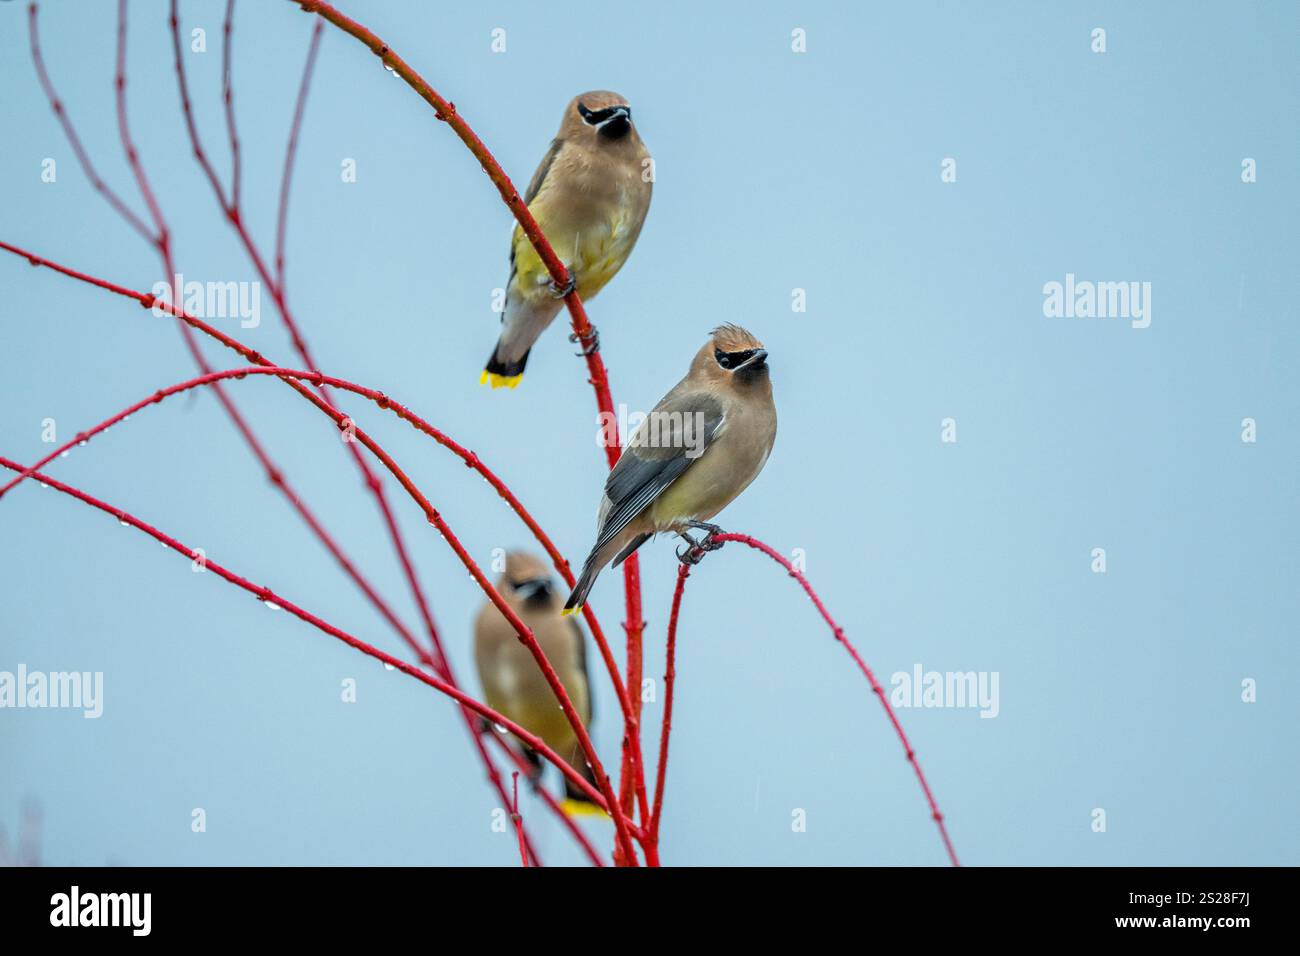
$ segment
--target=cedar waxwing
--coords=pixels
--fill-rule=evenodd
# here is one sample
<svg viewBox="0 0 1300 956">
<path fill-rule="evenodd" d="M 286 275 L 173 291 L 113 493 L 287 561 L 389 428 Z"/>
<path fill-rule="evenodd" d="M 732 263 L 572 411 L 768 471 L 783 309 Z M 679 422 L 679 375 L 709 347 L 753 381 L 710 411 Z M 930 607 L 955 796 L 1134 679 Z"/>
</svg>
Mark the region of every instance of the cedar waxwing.
<svg viewBox="0 0 1300 956">
<path fill-rule="evenodd" d="M 535 734 L 594 785 L 595 781 L 574 731 L 534 657 L 496 606 L 488 601 L 479 613 L 474 628 L 476 666 L 488 705 Z M 592 705 L 583 634 L 575 621 L 563 619 L 559 594 L 554 590 L 548 565 L 540 557 L 513 551 L 507 555 L 505 570 L 496 584 L 498 591 L 533 633 L 586 727 L 591 725 Z M 601 812 L 565 777 L 566 797 L 563 807 L 568 813 Z M 523 752 L 535 769 L 533 783 L 540 779 L 543 761 L 536 752 L 526 747 Z"/>
<path fill-rule="evenodd" d="M 637 429 L 608 477 L 599 511 L 597 538 L 565 607 L 566 615 L 581 607 L 602 568 L 611 561 L 616 566 L 655 533 L 670 531 L 681 535 L 693 550 L 700 546 L 686 533 L 688 528 L 700 528 L 712 534 L 720 529 L 707 523 L 749 485 L 763 468 L 774 444 L 777 424 L 766 351 L 750 332 L 729 323 L 714 330 L 711 339 L 697 353 L 686 376 L 661 401 Z"/>
<path fill-rule="evenodd" d="M 566 266 L 582 300 L 594 297 L 625 263 L 639 236 L 651 198 L 652 186 L 648 152 L 631 120 L 631 107 L 622 96 L 608 91 L 593 91 L 576 96 L 566 108 L 559 130 L 530 183 L 523 200 Z M 481 382 L 513 388 L 520 381 L 531 347 L 559 312 L 568 289 L 557 289 L 546 267 L 520 227 L 514 227 L 502 332 L 481 376 Z"/>
</svg>

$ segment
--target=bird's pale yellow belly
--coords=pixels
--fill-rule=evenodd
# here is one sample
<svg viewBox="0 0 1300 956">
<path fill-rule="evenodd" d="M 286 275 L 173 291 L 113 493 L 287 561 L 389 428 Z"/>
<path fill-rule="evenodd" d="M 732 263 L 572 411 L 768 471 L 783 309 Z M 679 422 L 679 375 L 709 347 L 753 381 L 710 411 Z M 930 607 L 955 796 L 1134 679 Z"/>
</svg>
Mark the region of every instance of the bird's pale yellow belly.
<svg viewBox="0 0 1300 956">
<path fill-rule="evenodd" d="M 585 300 L 592 298 L 614 277 L 628 259 L 639 233 L 639 224 L 634 224 L 624 209 L 613 206 L 602 210 L 577 210 L 551 211 L 544 204 L 534 203 L 541 208 L 530 207 L 557 254 L 576 273 L 578 294 Z M 550 272 L 520 228 L 516 227 L 514 239 L 516 290 L 529 299 L 549 296 Z"/>
<path fill-rule="evenodd" d="M 498 648 L 495 661 L 490 667 L 481 667 L 484 677 L 484 699 L 489 706 L 543 739 L 546 744 L 562 755 L 568 755 L 576 743 L 577 738 L 536 661 L 522 644 L 512 642 Z M 543 647 L 583 721 L 589 720 L 590 708 L 585 678 L 578 664 L 565 649 Z"/>
<path fill-rule="evenodd" d="M 729 442 L 730 435 L 723 435 L 650 506 L 647 516 L 651 525 L 658 531 L 679 530 L 686 520 L 707 521 L 719 513 L 753 481 L 765 462 L 771 447 L 747 447 Z M 744 475 L 742 482 L 735 482 L 734 475 Z"/>
</svg>

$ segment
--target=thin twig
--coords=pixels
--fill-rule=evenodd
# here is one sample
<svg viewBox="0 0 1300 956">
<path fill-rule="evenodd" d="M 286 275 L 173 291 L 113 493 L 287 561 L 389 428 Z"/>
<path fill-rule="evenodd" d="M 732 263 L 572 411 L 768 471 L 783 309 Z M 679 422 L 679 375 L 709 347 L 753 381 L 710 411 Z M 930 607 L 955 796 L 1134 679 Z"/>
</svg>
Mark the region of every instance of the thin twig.
<svg viewBox="0 0 1300 956">
<path fill-rule="evenodd" d="M 165 251 L 169 246 L 168 228 L 139 158 L 138 152 L 130 133 L 126 103 L 126 70 L 127 0 L 119 0 L 116 51 L 116 69 L 114 82 L 116 111 L 119 134 L 129 166 L 155 225 L 157 245 Z"/>
<path fill-rule="evenodd" d="M 40 85 L 67 139 L 80 166 L 93 187 L 126 222 L 150 244 L 157 243 L 157 238 L 150 229 L 105 182 L 96 171 L 71 122 L 63 103 L 59 98 L 51 82 L 41 53 L 37 23 L 38 17 L 38 5 L 33 2 L 28 6 L 28 15 L 30 49 Z"/>
<path fill-rule="evenodd" d="M 453 105 L 440 95 L 376 34 L 322 0 L 292 0 L 305 11 L 316 14 L 366 45 L 378 58 L 432 106 L 438 119 L 447 123 L 475 157 L 496 188 L 559 288 L 569 287 L 569 273 L 500 164 Z M 633 692 L 631 703 L 635 714 L 639 715 L 639 689 L 644 622 L 642 617 L 638 555 L 632 554 L 623 563 L 626 612 L 624 627 L 627 634 L 627 685 Z M 575 338 L 584 345 L 584 353 L 599 412 L 612 419 L 614 409 L 607 373 L 599 350 L 593 347 L 597 339 L 577 291 L 572 289 L 565 298 Z M 636 771 L 643 764 L 639 755 L 631 755 L 630 748 L 640 749 L 639 718 L 627 723 L 623 764 L 623 805 L 630 807 L 630 789 L 635 789 L 642 807 L 645 803 L 645 775 Z M 605 448 L 608 466 L 612 469 L 619 458 L 620 448 L 616 431 L 609 428 Z"/>
<path fill-rule="evenodd" d="M 942 815 L 912 746 L 886 694 L 872 671 L 846 636 L 843 629 L 831 616 L 823 603 L 803 574 L 783 555 L 767 544 L 747 534 L 731 533 L 718 533 L 710 537 L 716 545 L 734 541 L 761 552 L 782 566 L 798 583 L 812 601 L 818 613 L 827 624 L 836 640 L 843 646 L 866 678 L 873 692 L 880 701 L 914 771 L 929 806 L 931 815 L 937 826 L 946 852 L 953 866 L 960 865 Z M 686 577 L 681 576 L 678 583 L 678 598 Z"/>
<path fill-rule="evenodd" d="M 232 27 L 235 0 L 228 0 L 223 25 L 222 80 L 222 96 L 232 164 L 231 185 L 231 206 L 235 209 L 241 209 L 241 188 L 242 178 L 240 141 L 238 136 L 233 105 L 233 90 L 231 76 L 232 42 Z"/>
<path fill-rule="evenodd" d="M 275 245 L 275 279 L 281 296 L 285 296 L 285 240 L 287 229 L 287 217 L 290 189 L 301 128 L 308 93 L 313 75 L 324 23 L 317 21 L 313 26 L 312 33 L 289 134 L 285 155 L 277 213 L 277 223 Z"/>
<path fill-rule="evenodd" d="M 536 793 L 568 831 L 573 839 L 582 849 L 594 866 L 601 867 L 605 865 L 598 852 L 584 832 L 569 815 L 564 812 L 556 798 L 544 787 L 538 787 Z M 489 733 L 482 735 L 496 743 L 520 772 L 528 773 L 531 769 L 522 755 L 508 743 L 504 737 L 496 733 Z M 637 834 L 638 839 L 642 839 L 642 834 Z"/>
<path fill-rule="evenodd" d="M 464 448 L 409 409 L 384 393 L 316 372 L 297 371 L 274 367 L 259 353 L 173 304 L 67 267 L 1 240 L 0 248 L 25 258 L 33 265 L 48 267 L 61 274 L 172 314 L 187 326 L 212 338 L 259 367 L 245 370 L 243 374 L 267 374 L 270 369 L 341 427 L 345 417 L 311 390 L 299 384 L 298 378 L 320 386 L 327 385 L 359 395 L 397 416 L 457 454 L 465 463 L 488 479 L 556 560 L 558 568 L 571 585 L 573 580 L 568 564 L 560 555 L 549 538 L 516 497 L 476 454 Z M 616 664 L 593 612 L 589 608 L 584 611 L 624 708 L 628 707 L 626 689 L 621 685 Z M 215 389 L 221 380 L 237 376 L 234 372 L 212 373 L 190 382 L 191 387 L 207 378 Z M 131 412 L 125 410 L 103 425 L 108 428 Z M 371 439 L 358 427 L 354 435 L 364 444 Z M 137 404 L 142 408 L 154 403 L 155 394 Z M 98 428 L 80 434 L 89 437 L 104 429 Z M 2 496 L 16 481 L 0 489 Z M 70 446 L 65 445 L 56 451 L 56 455 Z M 410 481 L 402 475 L 404 486 Z"/>
<path fill-rule="evenodd" d="M 367 655 L 432 687 L 490 721 L 506 728 L 555 766 L 597 806 L 608 809 L 607 799 L 541 739 L 513 721 L 450 684 L 378 649 L 293 603 L 265 585 L 257 585 L 221 565 L 205 554 L 202 559 L 204 568 L 265 602 L 271 603 Z M 199 559 L 198 552 L 126 511 L 96 498 L 85 492 L 38 472 L 33 477 L 48 486 L 114 516 L 122 523 L 138 529 L 191 561 Z M 21 464 L 0 456 L 0 466 L 18 472 L 25 470 Z"/>
<path fill-rule="evenodd" d="M 456 455 L 470 468 L 482 476 L 523 522 L 552 559 L 554 566 L 570 587 L 575 581 L 570 564 L 559 551 L 553 541 L 505 482 L 474 452 L 466 448 L 403 404 L 382 392 L 314 371 L 310 373 L 298 372 L 305 380 L 323 383 L 361 396 L 406 422 Z M 0 249 L 24 258 L 33 266 L 45 267 L 65 276 L 132 300 L 147 308 L 155 308 L 168 313 L 252 363 L 269 368 L 274 367 L 264 356 L 230 336 L 172 304 L 155 297 L 71 268 L 5 241 L 0 241 Z M 623 708 L 628 708 L 627 693 L 598 619 L 589 607 L 584 607 L 584 615 L 609 669 Z M 79 441 L 74 439 L 43 460 L 42 465 Z M 0 488 L 0 497 L 18 481 L 14 480 Z M 337 409 L 327 412 L 337 423 Z M 319 408 L 320 401 L 304 395 Z"/>
<path fill-rule="evenodd" d="M 272 481 L 349 576 L 399 635 L 428 664 L 453 682 L 422 590 L 415 581 L 413 568 L 399 540 L 398 554 L 434 643 L 437 659 L 429 659 L 402 623 L 326 531 L 323 526 L 284 479 L 282 472 L 272 463 L 245 420 L 219 386 L 213 386 L 218 399 Z M 119 134 L 133 173 L 159 230 L 156 236 L 138 228 L 162 258 L 165 274 L 175 275 L 169 235 L 160 209 L 154 198 L 130 135 L 125 102 L 126 11 L 124 2 L 118 8 L 117 55 L 115 89 Z M 37 29 L 37 11 L 33 2 L 28 15 L 33 57 L 42 85 L 86 173 L 115 208 L 132 225 L 141 225 L 122 202 L 99 181 L 69 119 L 64 113 L 42 62 Z M 200 163 L 224 207 L 225 201 L 217 177 L 200 149 L 181 65 L 177 10 L 173 2 L 171 19 L 173 43 L 185 119 Z M 238 144 L 235 132 L 229 78 L 229 44 L 233 4 L 227 9 L 224 65 L 225 99 L 235 165 L 235 192 L 238 196 Z M 352 449 L 378 500 L 391 534 L 397 536 L 397 527 L 376 480 L 356 451 Z M 496 770 L 480 741 L 474 739 L 490 781 L 504 801 L 504 789 Z M 188 328 L 182 325 L 183 338 L 198 367 L 205 372 L 211 371 Z M 250 247 L 254 260 L 259 258 L 240 222 L 236 200 L 228 216 Z M 473 721 L 467 712 L 461 711 L 467 730 L 474 735 Z M 296 328 L 289 324 L 296 343 L 302 344 Z M 275 289 L 276 302 L 283 304 L 282 295 Z"/>
<path fill-rule="evenodd" d="M 620 810 L 611 785 L 584 724 L 559 678 L 531 631 L 490 582 L 440 514 L 390 455 L 359 427 L 305 389 L 310 400 L 333 419 L 340 430 L 348 433 L 375 455 L 424 512 L 429 523 L 433 524 L 491 601 L 505 617 L 534 658 L 556 697 L 606 798 L 607 805 L 616 808 L 611 815 L 624 850 L 631 861 L 635 859 L 631 846 L 629 822 Z M 80 434 L 85 441 L 143 408 L 155 404 L 172 395 L 198 387 L 211 386 L 228 379 L 241 379 L 251 375 L 271 375 L 284 379 L 296 379 L 331 385 L 369 397 L 383 407 L 393 403 L 380 393 L 320 373 L 260 365 L 246 368 L 212 372 L 158 391 Z M 20 479 L 33 473 L 34 469 L 20 469 Z"/>
<path fill-rule="evenodd" d="M 310 369 L 317 370 L 318 366 L 288 306 L 287 300 L 278 278 L 270 273 L 261 252 L 249 233 L 232 183 L 232 198 L 228 204 L 198 134 L 192 111 L 181 48 L 177 0 L 172 0 L 169 21 L 172 38 L 174 65 L 187 130 L 195 156 L 205 172 L 224 215 L 234 230 L 265 287 L 269 290 L 295 350 Z M 444 678 L 454 680 L 431 610 L 381 482 L 355 446 L 349 444 L 348 449 L 361 474 L 365 485 L 375 499 L 395 553 L 433 649 L 437 668 Z M 225 82 L 229 81 L 229 55 L 232 27 L 232 8 L 228 6 L 225 27 Z M 300 85 L 298 108 L 302 108 L 311 75 L 311 58 Z M 237 148 L 237 137 L 232 105 L 227 103 L 226 116 L 233 147 Z M 325 389 L 320 388 L 321 397 L 332 407 L 336 407 Z M 286 173 L 292 160 L 286 154 Z M 281 196 L 282 205 L 287 204 L 287 198 Z M 472 722 L 466 725 L 472 732 Z"/>
<path fill-rule="evenodd" d="M 653 809 L 648 829 L 651 844 L 658 845 L 659 829 L 664 793 L 674 697 L 676 640 L 679 614 L 686 581 L 690 574 L 690 565 L 683 563 L 679 566 L 669 617 L 666 642 L 666 667 L 664 681 L 664 711 L 662 720 Z"/>
<path fill-rule="evenodd" d="M 512 773 L 512 790 L 511 817 L 517 833 L 522 866 L 526 868 L 530 866 L 529 853 L 524 837 L 523 820 L 518 801 L 518 785 L 519 771 L 515 769 Z"/>
<path fill-rule="evenodd" d="M 219 402 L 271 481 L 347 574 L 387 621 L 410 643 L 414 640 L 410 633 L 398 620 L 390 607 L 364 577 L 285 478 L 283 472 L 271 459 L 242 415 L 220 387 L 213 387 Z M 170 276 L 176 273 L 165 226 L 155 235 L 127 210 L 121 200 L 99 180 L 59 99 L 45 67 L 39 40 L 37 4 L 29 6 L 29 32 L 31 51 L 41 85 L 84 171 L 117 212 L 144 237 L 160 256 L 165 273 Z M 137 154 L 131 143 L 125 108 L 125 8 L 119 5 L 116 91 L 119 132 L 134 175 L 143 192 L 153 196 Z M 137 293 L 64 267 L 6 244 L 0 244 L 8 250 L 25 255 L 33 265 L 45 265 L 63 274 L 136 299 L 148 307 L 155 304 L 155 296 Z M 199 370 L 207 374 L 211 369 L 194 338 L 191 325 L 182 322 L 180 326 L 186 346 Z M 204 167 L 219 192 L 220 187 L 210 166 Z M 153 204 L 150 210 L 161 220 L 161 210 Z M 179 36 L 176 32 L 174 39 L 179 59 Z M 188 93 L 182 88 L 182 98 L 188 104 Z M 192 115 L 186 110 L 187 123 L 192 123 Z"/>
</svg>

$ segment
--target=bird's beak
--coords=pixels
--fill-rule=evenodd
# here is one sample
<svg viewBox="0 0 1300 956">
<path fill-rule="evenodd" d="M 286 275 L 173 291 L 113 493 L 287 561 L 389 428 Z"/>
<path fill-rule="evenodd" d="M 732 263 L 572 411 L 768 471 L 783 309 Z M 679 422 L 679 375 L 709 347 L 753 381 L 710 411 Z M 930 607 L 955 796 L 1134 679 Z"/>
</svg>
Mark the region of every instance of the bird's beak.
<svg viewBox="0 0 1300 956">
<path fill-rule="evenodd" d="M 608 116 L 594 126 L 600 136 L 610 139 L 619 139 L 626 135 L 631 128 L 630 111 L 626 106 L 619 106 L 611 109 Z"/>
<path fill-rule="evenodd" d="M 736 371 L 749 368 L 757 368 L 763 366 L 768 355 L 767 350 L 759 348 L 752 356 L 739 366 L 737 366 Z"/>
</svg>

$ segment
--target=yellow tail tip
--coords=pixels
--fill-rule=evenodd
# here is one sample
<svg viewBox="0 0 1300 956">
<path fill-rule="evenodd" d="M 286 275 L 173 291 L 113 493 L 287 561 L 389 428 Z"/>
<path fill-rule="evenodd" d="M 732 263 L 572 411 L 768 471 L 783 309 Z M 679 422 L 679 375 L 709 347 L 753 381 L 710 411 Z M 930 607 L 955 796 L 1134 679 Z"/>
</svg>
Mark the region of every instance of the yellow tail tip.
<svg viewBox="0 0 1300 956">
<path fill-rule="evenodd" d="M 608 814 L 597 805 L 571 798 L 565 798 L 560 805 L 561 810 L 569 817 L 602 817 L 609 819 Z"/>
<path fill-rule="evenodd" d="M 566 617 L 578 614 L 581 612 L 583 605 L 578 605 L 571 608 L 566 608 L 562 611 L 561 616 Z"/>
<path fill-rule="evenodd" d="M 492 389 L 503 387 L 514 389 L 522 379 L 522 374 L 510 376 L 493 373 L 485 369 L 481 374 L 479 384 L 489 384 Z"/>
</svg>

